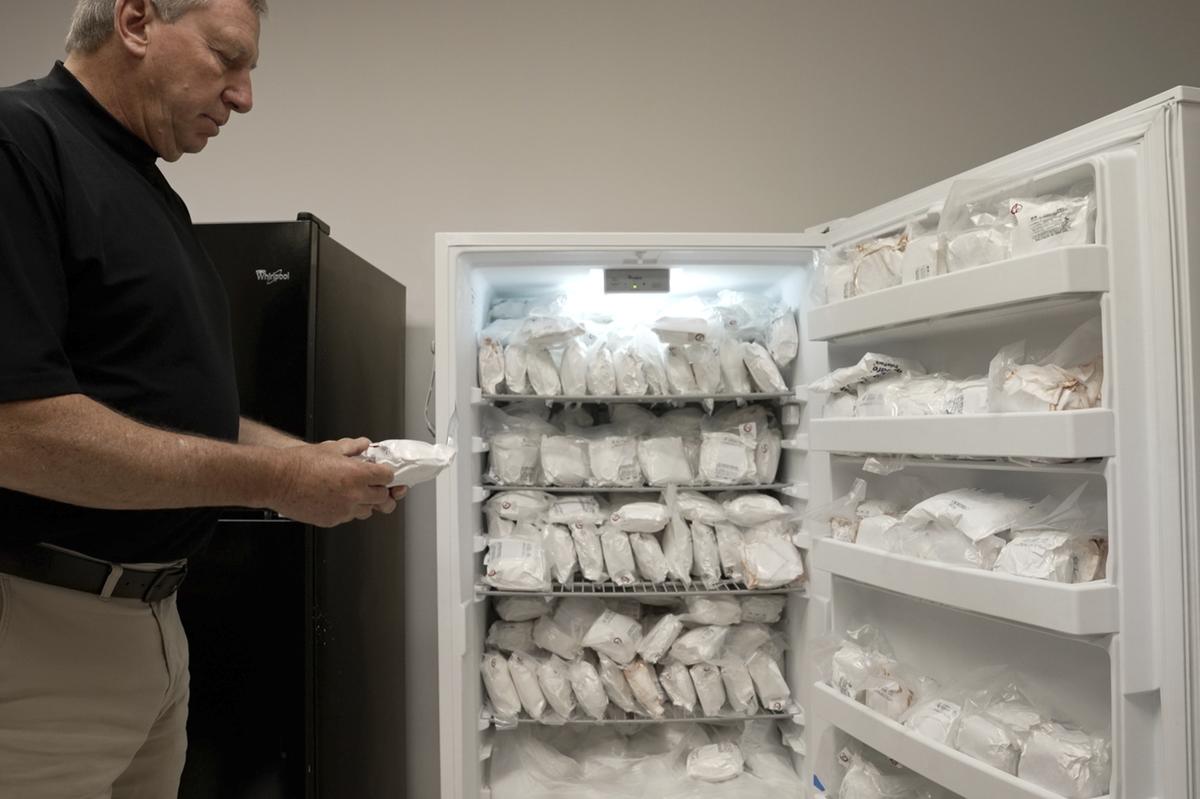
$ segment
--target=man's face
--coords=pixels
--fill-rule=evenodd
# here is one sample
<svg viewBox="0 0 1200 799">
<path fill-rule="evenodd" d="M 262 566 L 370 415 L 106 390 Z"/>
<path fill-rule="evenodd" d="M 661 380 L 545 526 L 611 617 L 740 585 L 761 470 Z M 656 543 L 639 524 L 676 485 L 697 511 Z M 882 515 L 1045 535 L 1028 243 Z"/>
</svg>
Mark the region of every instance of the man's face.
<svg viewBox="0 0 1200 799">
<path fill-rule="evenodd" d="M 145 114 L 151 145 L 165 161 L 176 161 L 184 153 L 200 152 L 234 112 L 247 113 L 253 104 L 250 73 L 258 59 L 259 19 L 246 0 L 210 0 L 208 5 L 191 10 L 170 24 L 157 20 L 148 28 L 149 40 L 145 65 L 149 84 Z"/>
</svg>

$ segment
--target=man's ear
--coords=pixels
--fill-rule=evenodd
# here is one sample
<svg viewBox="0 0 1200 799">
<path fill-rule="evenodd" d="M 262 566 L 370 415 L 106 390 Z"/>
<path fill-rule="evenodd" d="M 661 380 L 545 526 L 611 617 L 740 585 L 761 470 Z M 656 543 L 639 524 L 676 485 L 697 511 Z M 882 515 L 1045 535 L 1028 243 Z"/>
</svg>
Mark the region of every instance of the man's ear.
<svg viewBox="0 0 1200 799">
<path fill-rule="evenodd" d="M 116 0 L 114 12 L 114 27 L 117 38 L 123 48 L 132 55 L 139 58 L 144 57 L 149 43 L 149 29 L 151 24 L 159 20 L 157 8 L 151 0 Z"/>
</svg>

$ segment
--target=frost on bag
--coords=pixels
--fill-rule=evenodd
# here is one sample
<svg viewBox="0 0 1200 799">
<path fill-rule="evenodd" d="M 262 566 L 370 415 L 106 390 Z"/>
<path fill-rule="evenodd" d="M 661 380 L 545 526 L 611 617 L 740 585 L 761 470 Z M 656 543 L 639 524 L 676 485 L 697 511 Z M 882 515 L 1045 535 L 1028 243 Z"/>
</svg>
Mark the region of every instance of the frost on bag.
<svg viewBox="0 0 1200 799">
<path fill-rule="evenodd" d="M 598 523 L 606 517 L 607 513 L 597 497 L 590 495 L 568 496 L 555 496 L 552 503 L 546 511 L 546 520 L 551 523 L 560 524 L 570 524 L 578 522 Z"/>
<path fill-rule="evenodd" d="M 527 344 L 532 348 L 548 348 L 562 345 L 585 333 L 584 327 L 574 320 L 562 316 L 532 315 L 525 319 L 514 335 L 515 339 Z"/>
<path fill-rule="evenodd" d="M 896 667 L 890 646 L 881 632 L 871 625 L 862 625 L 847 631 L 844 637 L 833 637 L 818 647 L 814 654 L 816 664 L 824 680 L 843 695 L 858 702 L 864 702 L 866 695 L 866 688 L 869 678 L 886 674 Z"/>
<path fill-rule="evenodd" d="M 743 361 L 749 375 L 759 392 L 768 393 L 787 393 L 787 387 L 778 367 L 765 347 L 756 343 L 744 343 L 743 348 Z"/>
<path fill-rule="evenodd" d="M 552 602 L 542 597 L 524 597 L 509 596 L 498 598 L 495 603 L 496 610 L 502 620 L 510 622 L 519 622 L 533 620 L 553 611 L 554 606 Z"/>
<path fill-rule="evenodd" d="M 710 344 L 686 346 L 684 352 L 692 368 L 698 392 L 705 394 L 716 394 L 722 391 L 723 381 L 719 355 L 717 350 Z"/>
<path fill-rule="evenodd" d="M 582 396 L 587 394 L 587 384 L 586 380 L 587 366 L 586 348 L 580 340 L 576 339 L 567 344 L 564 350 L 560 366 L 560 381 L 564 395 L 571 396 Z"/>
<path fill-rule="evenodd" d="M 744 763 L 742 752 L 736 744 L 727 741 L 716 744 L 712 744 L 694 749 L 688 754 L 686 764 L 687 775 L 693 779 L 714 783 L 724 782 L 735 778 L 743 772 Z"/>
<path fill-rule="evenodd" d="M 607 345 L 598 341 L 588 352 L 585 377 L 587 394 L 595 396 L 613 396 L 617 394 L 617 380 L 613 354 Z"/>
<path fill-rule="evenodd" d="M 779 621 L 786 604 L 786 597 L 781 595 L 750 595 L 741 597 L 742 615 L 742 622 L 753 623 L 772 624 Z"/>
<path fill-rule="evenodd" d="M 596 602 L 584 597 L 565 597 L 561 601 L 557 610 L 553 617 L 555 624 L 575 642 L 580 643 L 594 622 L 604 611 L 604 607 Z"/>
<path fill-rule="evenodd" d="M 596 669 L 587 659 L 580 659 L 568 664 L 568 676 L 571 686 L 579 705 L 588 716 L 595 720 L 600 720 L 604 718 L 609 703 L 609 699 Z"/>
<path fill-rule="evenodd" d="M 488 540 L 488 552 L 484 561 L 486 582 L 493 587 L 506 590 L 550 591 L 551 586 L 550 565 L 543 545 L 540 541 L 511 537 Z"/>
<path fill-rule="evenodd" d="M 575 522 L 570 527 L 571 536 L 574 543 L 579 565 L 585 580 L 596 582 L 602 582 L 607 576 L 605 572 L 605 564 L 602 545 L 597 525 L 586 522 Z"/>
<path fill-rule="evenodd" d="M 563 394 L 561 381 L 558 368 L 549 350 L 544 348 L 530 348 L 527 353 L 527 376 L 535 394 L 539 396 L 557 396 Z"/>
<path fill-rule="evenodd" d="M 917 375 L 925 375 L 925 369 L 919 362 L 908 359 L 868 352 L 855 365 L 838 369 L 812 383 L 809 388 L 814 392 L 832 394 L 852 386 L 902 374 Z"/>
<path fill-rule="evenodd" d="M 724 685 L 721 675 L 720 667 L 712 664 L 704 663 L 691 666 L 690 671 L 697 696 L 703 712 L 706 717 L 717 717 L 725 703 L 726 697 Z"/>
<path fill-rule="evenodd" d="M 729 522 L 719 522 L 714 525 L 723 574 L 728 578 L 741 583 L 745 581 L 744 560 L 745 554 L 744 535 L 741 529 Z"/>
<path fill-rule="evenodd" d="M 637 701 L 621 667 L 609 658 L 600 653 L 599 658 L 599 676 L 610 701 L 616 706 L 629 713 L 639 712 Z"/>
<path fill-rule="evenodd" d="M 899 265 L 901 284 L 907 284 L 944 274 L 946 270 L 941 240 L 937 233 L 937 220 L 935 216 L 928 215 L 923 218 L 910 222 L 905 233 L 907 240 Z"/>
<path fill-rule="evenodd" d="M 745 583 L 748 588 L 766 589 L 787 586 L 801 579 L 805 573 L 800 553 L 782 523 L 774 520 L 745 530 L 743 564 Z"/>
<path fill-rule="evenodd" d="M 900 767 L 885 763 L 881 766 L 866 759 L 858 753 L 843 752 L 838 759 L 847 764 L 836 799 L 936 799 L 940 799 L 944 794 L 919 776 Z"/>
<path fill-rule="evenodd" d="M 1017 773 L 1018 777 L 1062 796 L 1080 799 L 1089 799 L 1107 794 L 1111 776 L 1111 757 L 1109 741 L 1092 736 L 1080 729 L 1051 721 L 1034 729 L 1024 747 Z"/>
<path fill-rule="evenodd" d="M 975 542 L 1008 531 L 1022 515 L 1028 513 L 1032 506 L 1030 501 L 970 488 L 954 490 L 933 496 L 916 505 L 904 515 L 903 522 L 910 527 L 922 527 L 932 525 L 960 532 Z"/>
<path fill-rule="evenodd" d="M 726 391 L 732 394 L 739 395 L 751 393 L 750 375 L 744 361 L 744 351 L 742 342 L 731 338 L 727 338 L 719 345 L 719 360 L 722 379 Z"/>
<path fill-rule="evenodd" d="M 683 631 L 683 624 L 679 617 L 673 614 L 665 614 L 657 622 L 642 639 L 639 645 L 638 652 L 646 662 L 656 664 L 663 658 Z"/>
<path fill-rule="evenodd" d="M 509 393 L 514 394 L 531 394 L 528 376 L 528 348 L 522 344 L 511 344 L 505 347 L 503 360 L 505 383 Z"/>
<path fill-rule="evenodd" d="M 552 709 L 564 719 L 569 719 L 575 710 L 576 702 L 570 679 L 566 662 L 556 655 L 552 655 L 538 666 L 537 673 L 539 684 L 546 699 Z"/>
<path fill-rule="evenodd" d="M 637 486 L 643 484 L 643 476 L 638 455 L 638 440 L 630 435 L 619 434 L 613 425 L 595 428 L 587 434 L 589 466 L 591 474 L 590 484 L 597 486 Z"/>
<path fill-rule="evenodd" d="M 628 534 L 614 526 L 606 525 L 602 529 L 600 535 L 603 553 L 607 570 L 613 582 L 618 585 L 629 585 L 636 582 L 635 563 Z"/>
<path fill-rule="evenodd" d="M 745 493 L 722 504 L 727 518 L 730 522 L 742 527 L 749 527 L 771 521 L 781 520 L 790 516 L 792 511 L 770 495 L 755 493 Z"/>
<path fill-rule="evenodd" d="M 642 361 L 633 344 L 624 344 L 613 349 L 613 360 L 616 382 L 616 393 L 622 396 L 641 396 L 646 394 L 648 390 L 648 384 Z"/>
<path fill-rule="evenodd" d="M 697 394 L 699 390 L 692 367 L 688 360 L 682 347 L 675 345 L 667 346 L 665 362 L 667 384 L 671 395 Z"/>
<path fill-rule="evenodd" d="M 573 660 L 581 655 L 581 648 L 578 639 L 565 629 L 552 616 L 543 616 L 537 620 L 533 627 L 533 639 L 538 646 L 566 660 Z"/>
<path fill-rule="evenodd" d="M 530 717 L 535 720 L 539 720 L 545 712 L 547 704 L 537 676 L 538 662 L 530 655 L 520 652 L 515 652 L 510 656 L 508 661 L 510 676 L 518 694 L 522 706 Z"/>
<path fill-rule="evenodd" d="M 484 393 L 494 394 L 499 393 L 500 387 L 504 382 L 505 376 L 505 365 L 503 348 L 500 342 L 490 337 L 481 337 L 478 353 L 478 364 L 480 387 Z"/>
<path fill-rule="evenodd" d="M 743 660 L 747 659 L 771 640 L 772 633 L 770 628 L 763 624 L 753 623 L 742 623 L 731 628 L 725 643 L 725 649 L 721 659 L 733 657 Z"/>
<path fill-rule="evenodd" d="M 634 533 L 629 536 L 630 543 L 639 574 L 646 581 L 657 585 L 666 581 L 668 574 L 668 564 L 657 537 L 651 534 L 641 533 Z"/>
<path fill-rule="evenodd" d="M 668 569 L 668 573 L 671 579 L 680 581 L 689 586 L 692 582 L 690 573 L 693 559 L 693 552 L 691 531 L 679 513 L 671 514 L 670 520 L 663 533 L 662 540 L 662 546 Z"/>
<path fill-rule="evenodd" d="M 719 583 L 721 578 L 721 564 L 716 536 L 712 526 L 694 520 L 690 525 L 692 537 L 692 548 L 693 554 L 692 573 L 706 588 L 711 589 Z"/>
<path fill-rule="evenodd" d="M 1085 409 L 1100 407 L 1103 382 L 1103 355 L 1101 321 L 1098 316 L 1081 325 L 1051 353 L 1039 359 L 1027 352 L 1024 341 L 1006 346 L 992 359 L 989 369 L 989 409 L 993 412 L 1041 412 Z"/>
<path fill-rule="evenodd" d="M 543 473 L 548 484 L 558 486 L 583 486 L 591 477 L 588 455 L 588 440 L 579 436 L 555 435 L 557 436 L 543 436 L 540 443 L 540 460 Z"/>
<path fill-rule="evenodd" d="M 907 239 L 902 235 L 894 235 L 860 243 L 851 252 L 853 291 L 856 296 L 892 287 L 900 284 L 900 262 Z"/>
<path fill-rule="evenodd" d="M 676 497 L 676 507 L 685 520 L 692 522 L 698 522 L 708 525 L 713 525 L 727 520 L 725 511 L 721 503 L 703 493 L 696 491 L 679 491 Z"/>
<path fill-rule="evenodd" d="M 1086 582 L 1103 577 L 1106 546 L 1104 526 L 1105 508 L 1097 503 L 1087 506 L 1080 500 L 1087 486 L 1081 485 L 1061 502 L 1049 496 L 1013 522 L 1011 538 L 996 560 L 994 570 L 1020 576 L 1069 583 Z"/>
<path fill-rule="evenodd" d="M 693 482 L 693 475 L 682 437 L 670 436 L 643 438 L 638 444 L 638 461 L 647 483 L 653 486 L 659 486 L 671 484 L 687 484 Z"/>
<path fill-rule="evenodd" d="M 431 444 L 413 440 L 393 439 L 371 444 L 359 457 L 363 460 L 388 466 L 393 469 L 393 476 L 387 487 L 403 485 L 415 485 L 431 479 L 451 465 L 456 454 L 456 448 L 442 444 Z"/>
<path fill-rule="evenodd" d="M 520 699 L 510 674 L 508 663 L 504 656 L 494 653 L 485 653 L 481 663 L 481 674 L 494 714 L 499 718 L 509 720 L 516 719 L 521 709 Z"/>
<path fill-rule="evenodd" d="M 495 408 L 486 408 L 483 415 L 483 431 L 489 442 L 489 467 L 484 479 L 498 485 L 525 485 L 536 484 L 541 480 L 540 449 L 542 435 L 558 435 L 558 430 L 542 420 L 509 415 Z"/>
<path fill-rule="evenodd" d="M 683 634 L 672 646 L 669 653 L 671 657 L 687 665 L 694 665 L 704 662 L 713 662 L 721 653 L 730 628 L 721 626 L 706 626 L 693 629 Z"/>
<path fill-rule="evenodd" d="M 660 682 L 672 704 L 690 714 L 694 712 L 697 702 L 697 695 L 687 666 L 673 660 L 661 668 L 660 675 Z"/>
<path fill-rule="evenodd" d="M 574 543 L 571 534 L 565 526 L 558 524 L 547 524 L 544 529 L 544 544 L 551 566 L 551 573 L 552 579 L 562 584 L 566 584 L 572 582 L 578 567 L 578 562 Z"/>
<path fill-rule="evenodd" d="M 783 712 L 793 705 L 791 695 L 781 670 L 775 660 L 760 650 L 751 655 L 747 661 L 747 669 L 752 679 L 760 702 L 765 709 L 772 712 Z"/>
<path fill-rule="evenodd" d="M 683 621 L 693 624 L 726 626 L 738 624 L 742 619 L 741 605 L 737 596 L 712 596 L 699 595 L 685 597 L 684 601 L 688 612 L 681 617 Z"/>
<path fill-rule="evenodd" d="M 532 636 L 533 622 L 528 620 L 519 622 L 496 621 L 490 625 L 485 641 L 486 645 L 507 652 L 523 651 L 529 653 L 535 651 L 536 647 Z"/>
<path fill-rule="evenodd" d="M 768 326 L 766 336 L 766 348 L 777 366 L 781 369 L 787 366 L 798 354 L 799 337 L 795 314 L 793 310 L 789 308 L 781 307 L 779 315 Z"/>
<path fill-rule="evenodd" d="M 664 701 L 666 697 L 654 667 L 639 659 L 624 668 L 623 672 L 629 686 L 641 709 L 652 718 L 661 718 L 665 713 Z"/>
<path fill-rule="evenodd" d="M 744 661 L 736 658 L 730 658 L 723 661 L 721 665 L 721 674 L 725 689 L 727 700 L 730 706 L 736 713 L 744 715 L 754 715 L 759 709 L 757 697 L 752 678 Z"/>
</svg>

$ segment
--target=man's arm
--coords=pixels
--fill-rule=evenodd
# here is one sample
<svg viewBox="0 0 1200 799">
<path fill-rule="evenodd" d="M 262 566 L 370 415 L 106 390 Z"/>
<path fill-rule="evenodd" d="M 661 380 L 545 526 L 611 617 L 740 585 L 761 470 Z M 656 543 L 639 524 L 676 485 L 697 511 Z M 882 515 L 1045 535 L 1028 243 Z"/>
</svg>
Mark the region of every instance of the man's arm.
<svg viewBox="0 0 1200 799">
<path fill-rule="evenodd" d="M 240 420 L 238 444 L 279 448 L 286 448 L 304 445 L 306 442 L 268 425 L 253 420 L 243 416 Z"/>
<path fill-rule="evenodd" d="M 373 510 L 390 511 L 396 506 L 386 486 L 392 476 L 391 468 L 347 457 L 365 450 L 367 439 L 353 439 L 281 448 L 228 443 L 149 427 L 117 413 L 82 395 L 74 394 L 36 400 L 0 403 L 0 485 L 37 496 L 84 506 L 111 509 L 151 509 L 234 505 L 270 508 L 290 518 L 326 527 L 370 515 Z"/>
</svg>

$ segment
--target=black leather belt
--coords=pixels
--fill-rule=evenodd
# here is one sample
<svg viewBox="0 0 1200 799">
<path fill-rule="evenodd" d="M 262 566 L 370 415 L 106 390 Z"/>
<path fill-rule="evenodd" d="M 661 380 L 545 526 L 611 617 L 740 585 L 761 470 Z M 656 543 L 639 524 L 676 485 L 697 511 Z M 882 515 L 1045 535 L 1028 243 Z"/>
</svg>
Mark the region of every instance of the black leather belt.
<svg viewBox="0 0 1200 799">
<path fill-rule="evenodd" d="M 128 568 L 37 545 L 0 544 L 0 571 L 17 577 L 106 597 L 135 598 L 148 603 L 166 598 L 176 591 L 186 577 L 187 563 L 152 571 Z"/>
</svg>

